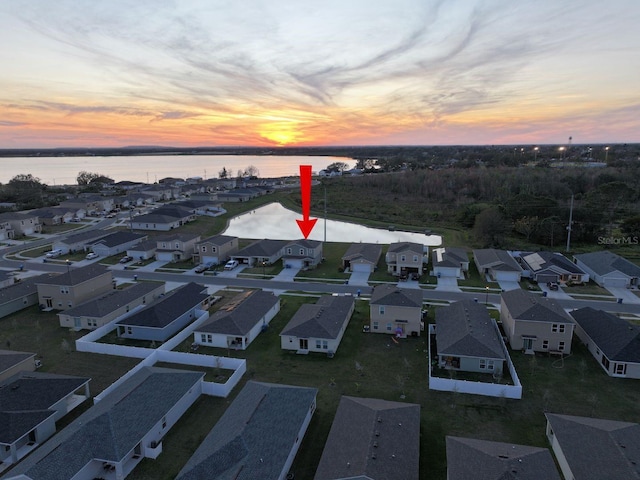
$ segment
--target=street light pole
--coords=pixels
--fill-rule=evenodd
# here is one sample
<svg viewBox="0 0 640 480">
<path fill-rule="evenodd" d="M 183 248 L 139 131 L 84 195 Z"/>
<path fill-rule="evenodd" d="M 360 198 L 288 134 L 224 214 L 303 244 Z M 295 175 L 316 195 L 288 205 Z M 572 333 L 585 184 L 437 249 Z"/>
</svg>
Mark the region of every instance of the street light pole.
<svg viewBox="0 0 640 480">
<path fill-rule="evenodd" d="M 486 294 L 485 305 L 488 305 L 488 298 L 489 290 L 489 286 L 487 286 L 485 287 L 486 291 Z"/>
</svg>

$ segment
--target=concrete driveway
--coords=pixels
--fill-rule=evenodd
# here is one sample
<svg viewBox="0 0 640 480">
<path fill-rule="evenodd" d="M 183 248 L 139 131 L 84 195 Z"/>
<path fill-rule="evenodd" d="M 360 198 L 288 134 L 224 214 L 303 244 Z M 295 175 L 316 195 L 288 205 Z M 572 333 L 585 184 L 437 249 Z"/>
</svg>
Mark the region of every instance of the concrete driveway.
<svg viewBox="0 0 640 480">
<path fill-rule="evenodd" d="M 435 290 L 443 291 L 456 292 L 461 292 L 461 290 L 458 286 L 456 277 L 438 277 L 437 280 L 437 286 Z"/>
<path fill-rule="evenodd" d="M 348 281 L 348 285 L 363 286 L 368 286 L 368 280 L 370 273 L 358 272 L 352 272 Z"/>
<path fill-rule="evenodd" d="M 553 291 L 548 288 L 546 284 L 540 283 L 538 285 L 540 289 L 544 292 L 546 292 L 546 296 L 549 298 L 566 300 L 570 300 L 574 297 L 572 297 L 563 291 L 562 287 L 558 287 L 558 290 Z"/>
<path fill-rule="evenodd" d="M 283 268 L 280 273 L 273 277 L 273 280 L 282 281 L 293 281 L 295 277 L 298 273 L 300 270 L 300 268 Z"/>
<path fill-rule="evenodd" d="M 498 283 L 500 287 L 503 291 L 509 291 L 519 289 L 521 288 L 519 283 L 514 281 L 498 281 Z"/>
<path fill-rule="evenodd" d="M 622 299 L 622 303 L 640 304 L 640 297 L 636 296 L 632 291 L 626 288 L 608 287 L 607 290 L 618 299 Z"/>
</svg>

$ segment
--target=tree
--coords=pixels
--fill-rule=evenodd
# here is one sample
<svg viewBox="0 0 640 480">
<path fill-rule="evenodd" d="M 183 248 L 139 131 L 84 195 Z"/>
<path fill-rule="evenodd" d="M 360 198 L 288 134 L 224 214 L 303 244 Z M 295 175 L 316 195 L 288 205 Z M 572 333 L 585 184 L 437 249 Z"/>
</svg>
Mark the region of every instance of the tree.
<svg viewBox="0 0 640 480">
<path fill-rule="evenodd" d="M 259 172 L 258 168 L 252 165 L 250 165 L 246 167 L 244 172 L 244 176 L 250 178 L 256 178 L 259 176 Z"/>
<path fill-rule="evenodd" d="M 525 236 L 527 241 L 529 241 L 531 236 L 536 230 L 538 226 L 539 222 L 539 218 L 536 216 L 531 217 L 527 216 L 524 216 L 515 221 L 514 228 L 515 231 Z"/>
<path fill-rule="evenodd" d="M 222 170 L 219 171 L 219 178 L 222 179 L 227 179 L 229 175 L 228 171 L 227 171 L 226 167 L 223 167 Z"/>
<path fill-rule="evenodd" d="M 349 169 L 349 165 L 344 162 L 335 162 L 328 165 L 325 169 L 326 171 L 333 172 L 343 172 Z"/>
<path fill-rule="evenodd" d="M 101 176 L 100 174 L 86 171 L 80 171 L 77 176 L 76 180 L 78 185 L 82 185 L 84 186 L 88 185 L 95 179 Z"/>
<path fill-rule="evenodd" d="M 476 216 L 476 220 L 474 226 L 474 232 L 477 239 L 487 247 L 498 247 L 502 245 L 505 237 L 509 231 L 509 225 L 501 211 L 498 208 L 492 207 L 483 211 Z"/>
<path fill-rule="evenodd" d="M 621 226 L 622 233 L 631 237 L 640 238 L 640 216 L 636 216 L 625 219 L 622 223 Z"/>
<path fill-rule="evenodd" d="M 40 179 L 30 174 L 18 174 L 9 181 L 4 189 L 7 199 L 31 208 L 35 208 L 43 205 L 43 194 L 47 186 L 41 183 Z"/>
</svg>

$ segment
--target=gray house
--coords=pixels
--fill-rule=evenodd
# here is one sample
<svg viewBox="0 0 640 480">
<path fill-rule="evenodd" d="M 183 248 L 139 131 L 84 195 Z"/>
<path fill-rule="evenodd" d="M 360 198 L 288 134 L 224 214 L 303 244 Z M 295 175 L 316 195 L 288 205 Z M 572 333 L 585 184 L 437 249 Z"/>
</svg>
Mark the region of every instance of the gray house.
<svg viewBox="0 0 640 480">
<path fill-rule="evenodd" d="M 487 276 L 494 281 L 508 281 L 519 282 L 521 278 L 522 270 L 520 266 L 515 259 L 506 250 L 490 249 L 477 249 L 473 251 L 474 261 L 481 276 Z"/>
<path fill-rule="evenodd" d="M 471 300 L 462 300 L 445 307 L 441 307 L 436 310 L 436 341 L 439 367 L 448 369 L 502 375 L 506 359 L 505 348 L 495 321 L 490 316 L 485 306 Z"/>
<path fill-rule="evenodd" d="M 388 273 L 398 276 L 412 274 L 416 274 L 420 276 L 424 273 L 424 266 L 428 261 L 428 247 L 421 244 L 409 242 L 397 242 L 389 245 L 385 258 Z"/>
<path fill-rule="evenodd" d="M 463 248 L 455 247 L 441 247 L 433 250 L 432 255 L 432 261 L 433 275 L 439 277 L 445 277 L 464 278 L 464 274 L 469 270 L 469 259 L 467 253 Z"/>
<path fill-rule="evenodd" d="M 273 264 L 281 258 L 283 253 L 283 247 L 289 242 L 282 240 L 276 240 L 265 239 L 261 240 L 258 240 L 243 248 L 234 254 L 230 255 L 232 259 L 237 260 L 239 263 L 251 266 L 259 266 L 263 264 Z"/>
<path fill-rule="evenodd" d="M 37 283 L 44 280 L 52 278 L 56 274 L 44 274 L 38 276 L 28 277 L 7 287 L 0 289 L 0 318 L 4 317 L 28 307 L 38 304 L 38 292 Z"/>
<path fill-rule="evenodd" d="M 147 241 L 143 241 L 127 249 L 127 255 L 137 260 L 146 260 L 150 259 L 155 258 L 155 253 L 157 249 L 157 240 L 148 240 Z"/>
<path fill-rule="evenodd" d="M 374 287 L 370 300 L 370 332 L 375 333 L 381 333 L 390 334 L 400 338 L 404 338 L 409 335 L 418 337 L 423 328 L 422 321 L 422 301 L 423 295 L 421 290 L 415 289 L 398 288 L 397 286 L 388 284 L 379 284 Z"/>
<path fill-rule="evenodd" d="M 322 260 L 323 256 L 323 243 L 319 241 L 304 239 L 299 239 L 288 243 L 284 246 L 282 258 L 283 266 L 288 266 L 292 268 L 305 268 L 317 266 Z"/>
<path fill-rule="evenodd" d="M 631 287 L 638 286 L 640 282 L 640 267 L 626 259 L 610 251 L 605 250 L 601 251 L 576 255 L 574 257 L 576 265 L 589 274 L 591 278 L 599 285 L 603 287 Z"/>
<path fill-rule="evenodd" d="M 420 405 L 369 398 L 342 396 L 315 475 L 314 480 L 363 479 L 410 480 L 419 480 L 420 433 Z"/>
<path fill-rule="evenodd" d="M 135 233 L 128 231 L 119 231 L 108 235 L 100 239 L 91 245 L 91 250 L 101 256 L 106 257 L 126 252 L 128 248 L 130 248 L 148 238 L 147 235 Z"/>
<path fill-rule="evenodd" d="M 181 330 L 196 319 L 203 310 L 208 310 L 211 298 L 205 286 L 191 282 L 175 289 L 147 306 L 116 322 L 118 337 L 163 342 Z"/>
<path fill-rule="evenodd" d="M 533 280 L 538 283 L 554 282 L 564 284 L 581 284 L 589 281 L 589 275 L 563 255 L 555 252 L 542 251 L 533 253 L 524 253 L 520 255 L 525 276 L 528 275 Z"/>
<path fill-rule="evenodd" d="M 176 480 L 254 479 L 267 480 L 275 480 L 284 479 L 289 471 L 316 407 L 317 389 L 284 385 L 271 384 L 249 381 L 200 445 L 194 454 L 179 473 Z"/>
<path fill-rule="evenodd" d="M 168 205 L 159 208 L 148 214 L 140 215 L 131 219 L 131 228 L 137 230 L 144 230 L 167 231 L 177 228 L 191 221 L 195 220 L 196 215 L 187 209 L 175 206 Z"/>
<path fill-rule="evenodd" d="M 193 256 L 194 263 L 204 263 L 221 264 L 227 261 L 230 257 L 238 251 L 238 238 L 226 235 L 215 235 L 201 240 L 196 244 Z"/>
<path fill-rule="evenodd" d="M 350 245 L 350 246 L 342 257 L 342 266 L 345 271 L 349 270 L 353 272 L 371 273 L 375 271 L 382 254 L 382 246 L 378 244 L 358 243 Z"/>
<path fill-rule="evenodd" d="M 63 239 L 55 240 L 52 247 L 53 250 L 62 250 L 63 254 L 65 254 L 82 251 L 87 251 L 90 247 L 90 245 L 107 236 L 109 232 L 99 229 L 82 232 L 76 234 L 70 235 Z"/>
</svg>

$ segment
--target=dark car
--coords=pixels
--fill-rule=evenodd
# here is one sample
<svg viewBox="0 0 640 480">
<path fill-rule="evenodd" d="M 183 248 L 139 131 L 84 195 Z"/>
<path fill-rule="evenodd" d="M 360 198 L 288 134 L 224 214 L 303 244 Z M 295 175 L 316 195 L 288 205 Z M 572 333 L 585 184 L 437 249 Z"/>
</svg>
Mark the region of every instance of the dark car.
<svg viewBox="0 0 640 480">
<path fill-rule="evenodd" d="M 558 284 L 555 282 L 548 282 L 547 285 L 548 288 L 553 291 L 557 291 L 559 288 Z"/>
<path fill-rule="evenodd" d="M 133 257 L 131 256 L 126 256 L 121 259 L 120 259 L 119 263 L 123 263 L 121 264 L 127 263 L 133 260 Z"/>
</svg>

